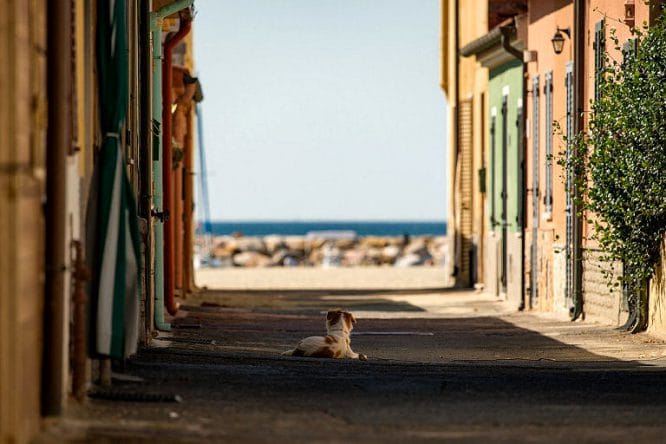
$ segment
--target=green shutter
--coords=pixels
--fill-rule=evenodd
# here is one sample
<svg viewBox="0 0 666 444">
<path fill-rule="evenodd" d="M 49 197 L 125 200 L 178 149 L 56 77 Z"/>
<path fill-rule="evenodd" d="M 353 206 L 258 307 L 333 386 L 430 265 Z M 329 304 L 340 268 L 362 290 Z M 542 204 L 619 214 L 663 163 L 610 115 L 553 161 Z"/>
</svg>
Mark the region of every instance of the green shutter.
<svg viewBox="0 0 666 444">
<path fill-rule="evenodd" d="M 553 204 L 553 119 L 553 74 L 552 71 L 545 73 L 544 95 L 546 101 L 545 106 L 545 180 L 544 202 L 545 210 L 548 214 L 552 212 Z"/>
<path fill-rule="evenodd" d="M 595 102 L 600 98 L 600 86 L 603 74 L 604 66 L 604 56 L 606 44 L 605 37 L 605 20 L 603 19 L 595 23 L 595 34 L 594 45 L 593 45 L 595 53 L 595 81 L 594 86 Z"/>
</svg>

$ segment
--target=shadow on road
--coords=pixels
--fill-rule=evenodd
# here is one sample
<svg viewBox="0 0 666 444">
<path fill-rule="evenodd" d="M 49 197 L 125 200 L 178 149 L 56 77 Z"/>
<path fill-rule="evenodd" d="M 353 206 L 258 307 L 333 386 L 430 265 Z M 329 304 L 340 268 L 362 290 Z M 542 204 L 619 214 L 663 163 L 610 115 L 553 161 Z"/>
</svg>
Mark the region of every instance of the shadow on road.
<svg viewBox="0 0 666 444">
<path fill-rule="evenodd" d="M 663 369 L 614 359 L 568 344 L 481 310 L 478 316 L 403 318 L 400 313 L 429 313 L 423 307 L 379 294 L 333 294 L 329 292 L 265 294 L 265 293 L 208 294 L 208 304 L 184 306 L 180 316 L 172 320 L 173 332 L 161 335 L 126 363 L 124 370 L 142 381 L 114 383 L 116 392 L 182 398 L 178 404 L 92 400 L 84 413 L 92 421 L 83 428 L 84 440 L 133 438 L 133 442 L 222 442 L 431 442 L 435 441 L 476 442 L 500 441 L 565 442 L 653 441 L 663 436 L 666 399 Z M 324 309 L 337 304 L 353 310 L 390 313 L 391 319 L 360 318 L 355 331 L 362 334 L 351 338 L 354 350 L 369 355 L 369 362 L 280 356 L 303 337 L 324 332 Z"/>
</svg>

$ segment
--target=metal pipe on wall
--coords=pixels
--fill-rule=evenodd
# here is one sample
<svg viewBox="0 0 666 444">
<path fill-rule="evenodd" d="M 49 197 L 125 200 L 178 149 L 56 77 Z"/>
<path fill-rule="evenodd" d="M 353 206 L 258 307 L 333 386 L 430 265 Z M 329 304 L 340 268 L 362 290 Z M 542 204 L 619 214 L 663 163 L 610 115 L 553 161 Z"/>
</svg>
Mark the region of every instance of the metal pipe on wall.
<svg viewBox="0 0 666 444">
<path fill-rule="evenodd" d="M 64 405 L 64 383 L 67 358 L 67 347 L 64 342 L 66 325 L 65 318 L 65 302 L 66 244 L 66 158 L 72 143 L 72 77 L 71 73 L 72 63 L 72 2 L 49 0 L 47 4 L 48 17 L 47 26 L 47 70 L 48 120 L 47 139 L 46 216 L 45 287 L 44 356 L 42 376 L 42 410 L 44 415 L 57 415 L 62 413 Z"/>
<path fill-rule="evenodd" d="M 83 248 L 80 241 L 72 240 L 73 260 L 73 266 L 72 275 L 74 283 L 73 302 L 73 348 L 72 371 L 72 391 L 78 402 L 83 402 L 86 395 L 87 373 L 87 304 L 86 283 L 90 277 L 83 254 Z"/>
<path fill-rule="evenodd" d="M 175 257 L 174 253 L 175 235 L 174 216 L 178 218 L 178 214 L 175 210 L 174 201 L 179 196 L 174 196 L 174 191 L 172 164 L 172 113 L 171 109 L 172 103 L 172 55 L 173 49 L 189 32 L 191 28 L 191 20 L 183 19 L 176 34 L 169 37 L 165 43 L 162 76 L 162 92 L 163 148 L 163 186 L 165 209 L 172 217 L 167 218 L 164 225 L 165 231 L 164 255 L 165 273 L 165 302 L 168 312 L 174 316 L 178 310 L 178 305 L 175 299 Z"/>
<path fill-rule="evenodd" d="M 576 114 L 574 121 L 574 135 L 584 130 L 585 125 L 584 112 L 584 101 L 583 93 L 585 89 L 585 56 L 586 40 L 583 36 L 586 24 L 586 0 L 574 0 L 574 7 L 574 106 Z M 570 316 L 572 320 L 576 320 L 583 312 L 582 287 L 582 230 L 583 220 L 580 206 L 576 203 L 579 197 L 576 189 L 574 193 L 573 206 L 573 232 L 574 244 L 573 248 L 574 274 L 573 279 L 574 303 Z M 574 175 L 581 178 L 585 171 L 575 171 Z"/>
<path fill-rule="evenodd" d="M 173 220 L 174 245 L 173 252 L 174 282 L 175 291 L 181 291 L 182 296 L 183 280 L 183 190 L 183 165 L 181 159 L 173 168 L 172 174 L 173 192 L 172 202 L 174 215 Z"/>
<path fill-rule="evenodd" d="M 143 293 L 145 298 L 144 304 L 145 322 L 144 328 L 145 338 L 149 338 L 149 333 L 152 328 L 153 310 L 154 310 L 152 301 L 154 273 L 152 240 L 153 224 L 151 213 L 152 187 L 152 169 L 151 96 L 152 80 L 151 76 L 152 68 L 150 34 L 151 0 L 141 0 L 139 12 L 139 54 L 140 98 L 139 145 L 140 149 L 139 160 L 140 175 L 139 200 L 139 215 L 145 222 L 145 231 L 141 233 L 144 241 Z"/>
<path fill-rule="evenodd" d="M 155 294 L 154 317 L 155 327 L 159 330 L 168 331 L 172 328 L 164 319 L 164 279 L 163 248 L 164 228 L 163 224 L 165 216 L 162 201 L 162 181 L 161 132 L 161 121 L 162 117 L 161 98 L 162 63 L 161 19 L 158 13 L 151 13 L 151 30 L 153 46 L 152 61 L 153 68 L 152 73 L 152 171 L 153 191 L 152 200 L 151 217 L 156 218 L 153 225 L 154 251 L 154 271 L 155 275 L 154 290 Z"/>
<path fill-rule="evenodd" d="M 162 123 L 162 52 L 161 27 L 163 18 L 192 5 L 193 0 L 179 0 L 160 9 L 150 14 L 150 29 L 152 36 L 153 48 L 152 57 L 153 61 L 152 84 L 152 134 L 153 138 L 152 145 L 153 151 L 152 155 L 153 163 L 153 202 L 151 215 L 156 218 L 153 234 L 154 238 L 155 300 L 154 315 L 155 327 L 160 330 L 167 331 L 172 328 L 164 319 L 164 220 L 168 217 L 163 208 L 162 181 L 162 149 L 160 136 Z"/>
<path fill-rule="evenodd" d="M 462 247 L 461 231 L 459 227 L 460 221 L 460 215 L 456 213 L 459 176 L 458 167 L 460 151 L 459 116 L 459 102 L 460 88 L 459 84 L 460 62 L 461 57 L 460 52 L 460 0 L 455 0 L 454 9 L 455 32 L 454 36 L 455 48 L 455 56 L 454 73 L 453 98 L 449 98 L 449 110 L 452 116 L 452 123 L 453 141 L 455 148 L 455 153 L 452 158 L 453 162 L 451 167 L 453 192 L 450 195 L 452 201 L 450 206 L 453 210 L 454 218 L 453 244 L 452 265 L 451 276 L 455 278 L 455 287 L 462 286 L 459 280 L 461 263 Z"/>
</svg>

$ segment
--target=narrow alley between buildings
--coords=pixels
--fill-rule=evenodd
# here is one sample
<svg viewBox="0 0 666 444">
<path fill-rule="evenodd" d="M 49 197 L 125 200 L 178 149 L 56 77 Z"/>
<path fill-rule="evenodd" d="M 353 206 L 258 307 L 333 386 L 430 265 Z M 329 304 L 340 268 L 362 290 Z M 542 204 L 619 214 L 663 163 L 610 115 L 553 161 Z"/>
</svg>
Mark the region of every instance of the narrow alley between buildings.
<svg viewBox="0 0 666 444">
<path fill-rule="evenodd" d="M 286 279 L 282 290 L 207 290 L 188 299 L 174 320 L 172 333 L 162 333 L 117 371 L 111 389 L 100 388 L 85 405 L 74 405 L 66 416 L 50 423 L 42 442 L 65 439 L 75 442 L 326 442 L 356 441 L 379 442 L 481 442 L 489 440 L 511 442 L 657 442 L 666 430 L 662 420 L 666 410 L 666 389 L 662 383 L 666 362 L 666 344 L 646 335 L 629 335 L 595 322 L 574 323 L 548 314 L 517 313 L 495 297 L 482 293 L 436 288 L 404 288 L 399 290 L 355 289 L 290 289 Z M 280 356 L 303 337 L 323 334 L 326 309 L 340 306 L 353 312 L 358 320 L 351 339 L 354 350 L 368 355 L 368 362 Z M 258 280 L 266 270 L 253 272 Z M 362 270 L 352 270 L 351 274 L 362 275 Z M 311 271 L 321 276 L 327 270 Z"/>
<path fill-rule="evenodd" d="M 0 15 L 0 95 L 8 101 L 0 115 L 0 444 L 71 442 L 496 442 L 661 442 L 666 432 L 666 141 L 666 0 L 461 0 L 345 2 L 178 0 L 7 0 Z M 326 334 L 325 321 L 333 308 L 348 310 L 358 320 L 350 337 L 358 360 L 284 356 L 305 337 Z M 344 336 L 315 339 L 357 358 L 345 345 L 352 315 L 335 312 Z M 311 349 L 315 354 L 336 355 L 328 346 Z"/>
</svg>

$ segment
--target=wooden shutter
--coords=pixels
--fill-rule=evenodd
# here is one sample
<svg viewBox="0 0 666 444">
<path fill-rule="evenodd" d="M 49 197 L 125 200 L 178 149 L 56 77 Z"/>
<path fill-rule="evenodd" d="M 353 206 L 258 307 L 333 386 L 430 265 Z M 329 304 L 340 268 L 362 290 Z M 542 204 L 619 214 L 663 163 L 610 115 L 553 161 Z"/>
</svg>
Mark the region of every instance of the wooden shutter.
<svg viewBox="0 0 666 444">
<path fill-rule="evenodd" d="M 604 56 L 606 44 L 605 37 L 605 20 L 603 19 L 595 23 L 595 37 L 593 46 L 595 54 L 595 71 L 594 94 L 595 101 L 599 100 L 600 90 L 600 86 L 603 74 L 604 64 Z"/>
<path fill-rule="evenodd" d="M 574 210 L 572 191 L 574 177 L 570 167 L 566 172 L 566 205 L 565 209 L 566 219 L 566 250 L 567 258 L 566 262 L 565 283 L 566 298 L 569 305 L 573 304 L 574 294 L 574 238 L 573 227 L 575 214 L 573 214 Z M 569 62 L 566 67 L 565 81 L 566 101 L 566 156 L 568 164 L 571 158 L 573 146 L 572 142 L 574 134 L 574 93 L 573 62 Z"/>
<path fill-rule="evenodd" d="M 461 276 L 469 276 L 470 268 L 470 252 L 472 248 L 473 222 L 473 184 L 474 180 L 473 173 L 472 105 L 472 100 L 468 99 L 460 102 L 459 107 L 458 132 L 459 136 L 460 174 L 460 200 L 461 204 L 460 215 L 460 226 L 462 242 L 461 247 Z"/>
<path fill-rule="evenodd" d="M 490 202 L 490 227 L 491 231 L 495 231 L 495 226 L 497 225 L 496 212 L 496 119 L 494 112 L 491 116 L 490 133 L 490 155 L 491 159 L 489 185 L 490 183 L 490 194 L 489 198 Z"/>
<path fill-rule="evenodd" d="M 545 74 L 544 94 L 545 98 L 545 159 L 545 181 L 544 204 L 546 212 L 551 214 L 553 205 L 553 149 L 553 76 L 552 71 Z"/>
</svg>

